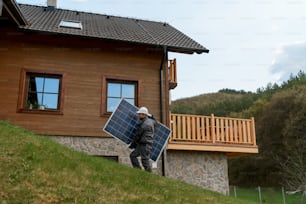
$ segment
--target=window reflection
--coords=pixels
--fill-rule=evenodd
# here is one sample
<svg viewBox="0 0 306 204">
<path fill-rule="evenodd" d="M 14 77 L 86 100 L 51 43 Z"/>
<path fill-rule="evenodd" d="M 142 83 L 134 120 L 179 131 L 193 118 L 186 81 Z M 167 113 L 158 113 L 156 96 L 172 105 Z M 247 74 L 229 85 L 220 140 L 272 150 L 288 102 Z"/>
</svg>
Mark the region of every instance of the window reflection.
<svg viewBox="0 0 306 204">
<path fill-rule="evenodd" d="M 135 85 L 131 84 L 123 84 L 122 87 L 122 97 L 129 98 L 134 98 L 135 89 Z"/>
<path fill-rule="evenodd" d="M 38 76 L 34 74 L 30 74 L 27 76 L 28 84 L 27 107 L 29 109 L 38 109 L 42 110 L 49 109 L 59 109 L 59 102 L 60 82 L 60 78 L 51 77 L 47 76 Z"/>
<path fill-rule="evenodd" d="M 107 112 L 113 112 L 119 103 L 122 98 L 124 98 L 129 102 L 134 105 L 136 105 L 136 97 L 135 99 L 136 93 L 136 84 L 120 82 L 108 82 L 107 85 Z"/>
</svg>

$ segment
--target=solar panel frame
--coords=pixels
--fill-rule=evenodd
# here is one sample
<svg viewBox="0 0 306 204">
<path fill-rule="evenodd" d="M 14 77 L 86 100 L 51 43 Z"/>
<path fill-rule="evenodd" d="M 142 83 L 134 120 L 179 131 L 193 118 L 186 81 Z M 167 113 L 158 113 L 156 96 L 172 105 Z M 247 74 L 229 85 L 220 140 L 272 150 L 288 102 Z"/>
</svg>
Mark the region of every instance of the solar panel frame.
<svg viewBox="0 0 306 204">
<path fill-rule="evenodd" d="M 113 137 L 124 143 L 128 145 L 131 143 L 136 132 L 136 127 L 138 120 L 138 116 L 137 112 L 139 109 L 124 99 L 122 99 L 119 103 L 104 126 L 103 131 L 104 131 Z M 150 159 L 157 162 L 167 144 L 169 138 L 171 134 L 171 130 L 163 124 L 158 121 L 156 125 L 153 140 L 154 138 Z"/>
</svg>

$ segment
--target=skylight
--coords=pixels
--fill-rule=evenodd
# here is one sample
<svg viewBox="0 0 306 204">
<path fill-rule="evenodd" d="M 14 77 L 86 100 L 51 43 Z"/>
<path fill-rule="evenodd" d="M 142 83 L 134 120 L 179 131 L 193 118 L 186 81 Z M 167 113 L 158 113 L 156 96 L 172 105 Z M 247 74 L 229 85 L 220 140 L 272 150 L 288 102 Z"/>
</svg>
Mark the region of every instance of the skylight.
<svg viewBox="0 0 306 204">
<path fill-rule="evenodd" d="M 59 25 L 61 27 L 69 28 L 82 29 L 82 23 L 79 21 L 63 20 L 62 19 Z"/>
</svg>

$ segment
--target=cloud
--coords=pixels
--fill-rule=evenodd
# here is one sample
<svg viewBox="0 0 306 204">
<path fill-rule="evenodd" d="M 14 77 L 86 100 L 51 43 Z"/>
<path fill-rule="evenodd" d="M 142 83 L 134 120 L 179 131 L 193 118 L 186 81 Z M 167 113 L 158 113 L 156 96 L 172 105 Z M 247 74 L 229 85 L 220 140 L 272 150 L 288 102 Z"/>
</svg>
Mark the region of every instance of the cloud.
<svg viewBox="0 0 306 204">
<path fill-rule="evenodd" d="M 304 41 L 298 41 L 300 42 L 296 42 L 289 44 L 285 44 L 278 47 L 275 51 L 275 57 L 273 61 L 272 60 L 271 70 L 272 74 L 278 76 L 278 82 L 287 81 L 291 73 L 295 75 L 301 70 L 305 71 L 306 69 L 306 42 Z"/>
</svg>

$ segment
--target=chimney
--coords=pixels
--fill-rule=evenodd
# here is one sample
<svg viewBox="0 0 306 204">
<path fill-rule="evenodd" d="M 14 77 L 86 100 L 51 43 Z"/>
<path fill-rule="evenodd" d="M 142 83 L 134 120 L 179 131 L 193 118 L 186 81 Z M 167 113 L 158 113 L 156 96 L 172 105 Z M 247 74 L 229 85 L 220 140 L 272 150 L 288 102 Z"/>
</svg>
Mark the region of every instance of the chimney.
<svg viewBox="0 0 306 204">
<path fill-rule="evenodd" d="M 57 6 L 57 0 L 47 0 L 47 7 L 50 9 L 55 9 Z"/>
</svg>

